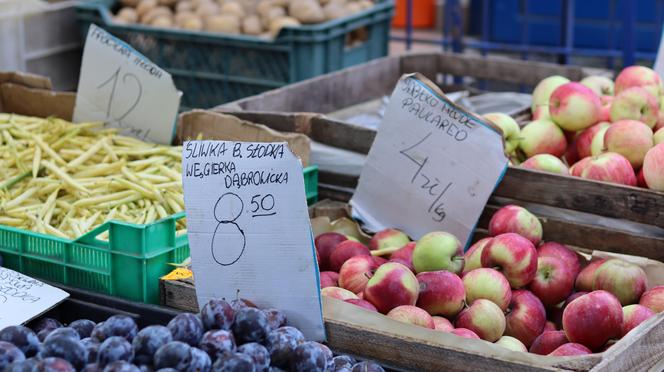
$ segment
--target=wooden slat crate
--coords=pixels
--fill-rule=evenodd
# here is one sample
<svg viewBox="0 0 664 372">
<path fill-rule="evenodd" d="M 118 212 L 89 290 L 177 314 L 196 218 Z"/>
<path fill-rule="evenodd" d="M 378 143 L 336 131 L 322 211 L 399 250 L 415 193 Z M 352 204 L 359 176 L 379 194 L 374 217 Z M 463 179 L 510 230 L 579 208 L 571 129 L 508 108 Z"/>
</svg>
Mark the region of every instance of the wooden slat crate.
<svg viewBox="0 0 664 372">
<path fill-rule="evenodd" d="M 378 314 L 362 311 L 340 301 L 324 298 L 323 311 L 329 345 L 336 350 L 378 360 L 386 365 L 405 370 L 438 371 L 467 371 L 471 370 L 502 371 L 550 371 L 554 370 L 577 371 L 641 371 L 652 367 L 664 358 L 664 312 L 639 326 L 604 353 L 573 357 L 544 357 L 531 354 L 513 352 L 485 343 L 478 344 L 475 340 L 460 339 L 438 332 L 393 321 Z M 590 254 L 594 250 L 602 250 L 607 239 L 602 238 L 607 231 L 596 226 L 593 232 L 585 231 L 586 227 L 569 221 L 553 221 L 540 217 L 543 224 L 545 240 L 563 241 L 565 236 L 571 234 L 576 243 L 571 247 L 583 253 Z M 194 283 L 191 279 L 176 281 L 162 281 L 162 304 L 188 311 L 197 311 Z M 325 200 L 310 207 L 310 217 L 324 216 L 334 219 L 347 216 L 347 205 L 340 202 Z M 496 210 L 496 206 L 487 206 L 479 224 L 474 238 L 478 239 L 485 236 L 489 216 Z M 657 283 L 648 283 L 652 286 L 664 284 L 664 265 L 656 262 Z M 595 255 L 605 256 L 611 253 L 594 252 Z"/>
</svg>

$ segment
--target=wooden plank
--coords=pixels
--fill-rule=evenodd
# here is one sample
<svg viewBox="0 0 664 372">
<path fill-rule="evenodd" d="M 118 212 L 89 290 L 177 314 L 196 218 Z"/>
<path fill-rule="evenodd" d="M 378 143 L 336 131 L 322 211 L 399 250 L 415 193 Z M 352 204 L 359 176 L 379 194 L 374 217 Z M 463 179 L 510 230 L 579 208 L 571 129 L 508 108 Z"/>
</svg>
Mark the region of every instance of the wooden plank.
<svg viewBox="0 0 664 372">
<path fill-rule="evenodd" d="M 193 279 L 186 279 L 182 280 L 160 280 L 160 294 L 161 304 L 181 310 L 197 313 L 199 310 Z"/>
<path fill-rule="evenodd" d="M 664 227 L 664 193 L 645 189 L 589 180 L 576 177 L 564 176 L 515 167 L 510 167 L 506 173 L 504 178 L 495 191 L 493 195 L 590 213 L 603 216 L 628 220 L 660 227 Z"/>
<path fill-rule="evenodd" d="M 303 81 L 261 94 L 222 105 L 217 108 L 224 110 L 269 111 L 328 113 L 390 94 L 402 74 L 418 72 L 435 82 L 440 74 L 468 77 L 534 86 L 543 78 L 553 75 L 562 75 L 574 80 L 579 80 L 587 74 L 581 67 L 563 66 L 555 64 L 492 57 L 488 58 L 449 53 L 415 53 L 402 56 L 387 57 Z"/>
</svg>

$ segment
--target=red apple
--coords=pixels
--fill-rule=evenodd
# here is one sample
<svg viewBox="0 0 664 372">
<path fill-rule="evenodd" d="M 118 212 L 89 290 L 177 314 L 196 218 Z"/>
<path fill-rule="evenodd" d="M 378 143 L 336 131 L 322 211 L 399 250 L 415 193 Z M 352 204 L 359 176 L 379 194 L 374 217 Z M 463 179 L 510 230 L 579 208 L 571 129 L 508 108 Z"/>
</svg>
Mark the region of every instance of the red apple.
<svg viewBox="0 0 664 372">
<path fill-rule="evenodd" d="M 576 299 L 566 306 L 563 315 L 563 329 L 567 337 L 570 342 L 579 343 L 593 350 L 600 350 L 605 343 L 610 339 L 620 337 L 623 318 L 623 312 L 619 301 L 614 295 L 606 291 L 601 290 L 597 290 L 582 296 Z"/>
<path fill-rule="evenodd" d="M 515 338 L 510 336 L 503 336 L 495 342 L 495 344 L 503 347 L 509 350 L 516 351 L 524 352 L 528 352 L 527 348 L 522 342 Z"/>
<path fill-rule="evenodd" d="M 427 328 L 434 329 L 435 327 L 434 321 L 429 313 L 426 312 L 426 311 L 415 306 L 407 305 L 401 305 L 390 310 L 386 315 L 391 318 L 398 321 L 415 325 Z"/>
<path fill-rule="evenodd" d="M 503 311 L 507 309 L 512 297 L 512 292 L 509 283 L 503 274 L 492 268 L 479 268 L 466 273 L 463 277 L 463 287 L 465 288 L 466 300 L 467 304 L 471 304 L 478 299 L 487 299 L 498 305 Z"/>
<path fill-rule="evenodd" d="M 554 122 L 563 129 L 570 131 L 577 131 L 582 130 L 598 122 L 601 109 L 601 103 L 598 95 L 589 88 L 579 83 L 571 82 L 562 85 L 555 89 L 551 95 L 549 102 L 549 111 Z"/>
<path fill-rule="evenodd" d="M 598 96 L 603 97 L 611 97 L 614 93 L 614 82 L 609 78 L 605 76 L 595 75 L 591 75 L 593 76 L 588 76 L 582 79 L 580 83 L 586 86 L 595 92 Z"/>
<path fill-rule="evenodd" d="M 338 244 L 342 242 L 348 240 L 346 236 L 342 234 L 334 232 L 327 232 L 321 234 L 317 236 L 314 242 L 316 250 L 319 269 L 321 271 L 325 271 L 330 269 L 329 258 L 332 252 Z"/>
<path fill-rule="evenodd" d="M 571 176 L 580 177 L 583 171 L 592 158 L 591 157 L 587 157 L 580 160 L 573 164 L 570 168 L 570 174 Z"/>
<path fill-rule="evenodd" d="M 559 158 L 549 154 L 538 154 L 529 158 L 524 162 L 520 166 L 524 168 L 538 170 L 553 173 L 565 175 L 569 175 L 569 170 L 567 166 Z"/>
<path fill-rule="evenodd" d="M 538 154 L 550 154 L 559 157 L 563 155 L 567 147 L 567 141 L 563 132 L 553 121 L 546 119 L 541 119 L 530 122 L 521 129 L 521 140 L 519 143 L 519 147 L 528 158 Z"/>
<path fill-rule="evenodd" d="M 570 80 L 564 77 L 557 75 L 553 75 L 541 80 L 534 89 L 532 93 L 532 98 L 531 111 L 534 115 L 539 112 L 542 115 L 541 111 L 545 111 L 548 118 L 548 110 L 549 100 L 551 95 L 555 89 L 564 84 L 570 82 Z"/>
<path fill-rule="evenodd" d="M 389 262 L 389 260 L 379 256 L 372 256 L 372 260 L 373 260 L 375 266 L 378 267 L 385 263 Z"/>
<path fill-rule="evenodd" d="M 494 237 L 483 249 L 481 258 L 482 266 L 492 268 L 498 268 L 505 276 L 510 284 L 514 288 L 519 288 L 524 286 L 531 282 L 535 276 L 537 271 L 537 253 L 533 244 L 531 241 L 515 233 L 506 233 Z"/>
<path fill-rule="evenodd" d="M 537 248 L 538 256 L 547 256 L 556 257 L 562 260 L 571 271 L 575 279 L 580 271 L 580 264 L 578 256 L 573 250 L 563 244 L 555 242 L 547 242 L 542 244 Z"/>
<path fill-rule="evenodd" d="M 565 301 L 563 307 L 566 307 L 570 303 L 576 299 L 588 293 L 589 292 L 579 291 L 581 292 L 576 292 L 571 294 Z"/>
<path fill-rule="evenodd" d="M 449 333 L 451 333 L 464 338 L 475 339 L 480 339 L 480 337 L 474 332 L 468 329 L 462 328 L 455 328 Z"/>
<path fill-rule="evenodd" d="M 348 259 L 342 266 L 339 272 L 339 286 L 354 293 L 358 293 L 363 292 L 369 279 L 373 275 L 373 271 L 379 266 L 374 263 L 372 256 L 356 256 Z"/>
<path fill-rule="evenodd" d="M 440 331 L 449 333 L 453 331 L 454 327 L 451 322 L 447 319 L 443 317 L 437 316 L 432 316 L 432 318 L 434 322 L 434 329 Z"/>
<path fill-rule="evenodd" d="M 321 295 L 327 297 L 335 298 L 340 300 L 359 299 L 357 295 L 345 289 L 338 287 L 326 287 L 321 290 Z"/>
<path fill-rule="evenodd" d="M 321 288 L 332 287 L 336 287 L 338 286 L 338 282 L 339 274 L 335 272 L 329 271 L 324 271 L 320 273 L 320 278 Z"/>
<path fill-rule="evenodd" d="M 602 129 L 610 127 L 610 123 L 606 122 L 600 122 L 584 130 L 580 134 L 577 139 L 577 151 L 580 158 L 584 158 L 592 155 L 591 151 L 591 147 L 592 141 L 595 135 Z"/>
<path fill-rule="evenodd" d="M 608 152 L 590 158 L 580 175 L 583 178 L 606 182 L 610 182 L 632 186 L 636 186 L 636 175 L 632 166 L 628 159 L 618 153 Z"/>
<path fill-rule="evenodd" d="M 539 256 L 537 266 L 537 274 L 528 287 L 542 302 L 546 306 L 552 306 L 566 299 L 573 289 L 575 277 L 566 262 L 557 257 L 549 256 Z"/>
<path fill-rule="evenodd" d="M 438 231 L 434 231 L 426 234 L 417 241 L 412 257 L 413 266 L 417 273 L 432 271 L 446 270 L 457 274 L 461 274 L 464 264 L 463 255 L 463 249 L 458 239 L 450 233 Z"/>
<path fill-rule="evenodd" d="M 464 262 L 463 275 L 470 271 L 481 267 L 481 255 L 483 248 L 491 239 L 489 236 L 480 240 L 475 243 L 465 252 L 464 257 Z"/>
<path fill-rule="evenodd" d="M 465 328 L 474 332 L 482 339 L 490 342 L 494 342 L 502 336 L 505 330 L 506 324 L 505 317 L 502 310 L 493 302 L 485 299 L 478 299 L 468 308 L 462 311 L 456 319 L 455 326 L 458 328 Z"/>
<path fill-rule="evenodd" d="M 599 122 L 610 122 L 610 113 L 611 107 L 614 97 L 615 96 L 611 96 L 603 95 L 605 96 L 600 96 L 600 101 L 601 105 L 599 118 Z"/>
<path fill-rule="evenodd" d="M 658 98 L 654 96 L 641 87 L 631 87 L 619 93 L 614 99 L 611 104 L 610 112 L 610 121 L 614 123 L 625 119 L 641 121 L 650 128 L 653 128 L 657 122 L 659 115 L 659 105 Z"/>
<path fill-rule="evenodd" d="M 624 68 L 615 79 L 614 91 L 616 95 L 631 87 L 642 87 L 656 97 L 660 97 L 662 90 L 661 86 L 662 84 L 659 75 L 653 70 L 647 67 L 634 65 Z"/>
<path fill-rule="evenodd" d="M 419 284 L 417 279 L 413 273 L 405 266 L 401 264 L 392 262 L 388 262 L 377 269 L 372 277 L 368 282 L 364 292 L 364 299 L 373 304 L 380 312 L 385 314 L 395 307 L 403 305 L 415 305 L 418 297 L 419 289 Z"/>
<path fill-rule="evenodd" d="M 567 343 L 560 346 L 548 355 L 553 356 L 566 356 L 583 355 L 592 354 L 592 351 L 583 345 L 576 343 Z"/>
<path fill-rule="evenodd" d="M 660 285 L 652 288 L 643 293 L 639 302 L 639 304 L 648 308 L 656 313 L 664 312 L 664 285 Z"/>
<path fill-rule="evenodd" d="M 646 153 L 654 146 L 652 130 L 642 122 L 634 120 L 621 120 L 613 123 L 607 130 L 604 136 L 604 146 L 608 152 L 613 152 L 624 156 L 636 170 L 640 168 L 643 163 Z"/>
<path fill-rule="evenodd" d="M 623 321 L 622 326 L 621 337 L 623 337 L 630 331 L 646 320 L 656 315 L 657 314 L 645 306 L 634 304 L 623 307 Z"/>
<path fill-rule="evenodd" d="M 597 268 L 594 275 L 593 286 L 593 290 L 604 290 L 609 292 L 616 296 L 623 306 L 636 303 L 638 302 L 641 296 L 645 291 L 647 283 L 647 277 L 642 268 L 638 266 L 619 259 L 609 259 Z"/>
<path fill-rule="evenodd" d="M 566 164 L 570 165 L 576 163 L 580 158 L 580 157 L 577 150 L 577 138 L 575 138 L 571 141 L 568 141 L 568 142 L 565 153 L 564 153 L 562 158 L 565 160 Z M 568 172 L 569 174 L 569 170 L 568 168 Z"/>
<path fill-rule="evenodd" d="M 645 156 L 642 169 L 645 182 L 647 184 L 648 188 L 657 191 L 664 191 L 664 143 L 660 143 L 649 150 Z"/>
<path fill-rule="evenodd" d="M 528 347 L 532 344 L 535 339 L 542 333 L 546 323 L 546 314 L 545 309 L 541 301 L 533 294 L 526 290 L 517 290 L 513 292 L 509 310 L 506 316 L 506 327 L 505 334 L 516 338 Z"/>
<path fill-rule="evenodd" d="M 463 282 L 456 274 L 446 271 L 438 271 L 419 273 L 416 277 L 419 283 L 419 294 L 417 302 L 417 306 L 425 310 L 432 315 L 441 315 L 447 317 L 454 317 L 462 310 L 466 296 Z"/>
<path fill-rule="evenodd" d="M 377 312 L 377 310 L 372 304 L 367 301 L 360 299 L 348 299 L 343 301 L 350 303 L 357 306 L 373 312 Z"/>
<path fill-rule="evenodd" d="M 363 255 L 367 256 L 371 256 L 369 249 L 361 243 L 354 241 L 350 240 L 346 240 L 338 244 L 334 249 L 330 255 L 329 259 L 330 265 L 330 270 L 338 272 L 343 264 L 345 262 L 352 257 L 357 256 Z"/>
<path fill-rule="evenodd" d="M 404 246 L 390 255 L 390 260 L 399 260 L 413 271 L 415 270 L 412 264 L 412 256 L 417 242 L 410 242 Z"/>
<path fill-rule="evenodd" d="M 645 181 L 643 170 L 643 168 L 641 168 L 637 174 L 637 186 L 643 188 L 648 188 L 648 187 Z"/>
<path fill-rule="evenodd" d="M 550 353 L 560 346 L 568 342 L 567 338 L 564 331 L 545 331 L 536 338 L 529 349 L 531 353 L 542 355 L 546 355 Z"/>
<path fill-rule="evenodd" d="M 507 205 L 495 212 L 489 223 L 489 234 L 493 236 L 508 233 L 515 233 L 520 235 L 531 241 L 533 245 L 537 245 L 541 241 L 542 235 L 542 226 L 539 220 L 525 208 L 515 205 Z"/>
<path fill-rule="evenodd" d="M 390 228 L 378 232 L 373 236 L 369 244 L 369 250 L 381 250 L 390 248 L 397 249 L 404 246 L 410 242 L 410 240 L 406 234 L 396 229 Z"/>
<path fill-rule="evenodd" d="M 589 292 L 593 290 L 593 285 L 594 277 L 596 269 L 606 261 L 605 259 L 598 259 L 591 262 L 579 272 L 575 282 L 575 287 L 577 291 Z"/>
<path fill-rule="evenodd" d="M 558 330 L 558 329 L 555 324 L 551 321 L 546 320 L 545 327 L 544 326 L 543 332 L 551 331 L 555 331 Z"/>
</svg>

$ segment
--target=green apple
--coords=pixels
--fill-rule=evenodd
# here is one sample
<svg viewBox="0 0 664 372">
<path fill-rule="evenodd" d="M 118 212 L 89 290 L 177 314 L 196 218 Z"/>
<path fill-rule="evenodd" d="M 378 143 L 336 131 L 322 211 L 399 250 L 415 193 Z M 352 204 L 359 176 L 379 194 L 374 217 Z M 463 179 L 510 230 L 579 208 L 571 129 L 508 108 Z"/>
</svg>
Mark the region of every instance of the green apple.
<svg viewBox="0 0 664 372">
<path fill-rule="evenodd" d="M 417 241 L 416 246 L 413 252 L 413 266 L 417 273 L 424 272 L 444 270 L 452 272 L 458 275 L 462 272 L 464 264 L 463 251 L 461 244 L 455 236 L 446 232 L 434 231 L 425 235 Z"/>
</svg>

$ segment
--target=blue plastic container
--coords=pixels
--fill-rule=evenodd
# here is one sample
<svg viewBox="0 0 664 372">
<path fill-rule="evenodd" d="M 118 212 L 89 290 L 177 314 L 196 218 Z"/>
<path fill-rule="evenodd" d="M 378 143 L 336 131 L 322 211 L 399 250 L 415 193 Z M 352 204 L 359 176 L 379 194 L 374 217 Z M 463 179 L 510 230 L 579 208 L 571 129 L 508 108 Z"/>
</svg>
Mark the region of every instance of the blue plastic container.
<svg viewBox="0 0 664 372">
<path fill-rule="evenodd" d="M 275 40 L 267 40 L 252 36 L 223 34 L 173 29 L 163 29 L 139 25 L 121 25 L 113 22 L 111 10 L 116 10 L 116 0 L 97 0 L 81 4 L 77 11 L 83 34 L 86 35 L 90 24 L 94 23 L 127 42 L 149 59 L 172 74 L 177 88 L 184 92 L 182 103 L 183 108 L 208 108 L 273 89 L 298 81 L 372 60 L 387 55 L 390 24 L 394 7 L 392 0 L 381 0 L 371 9 L 340 19 L 314 25 L 305 25 L 294 28 L 284 28 Z M 355 35 L 362 34 L 361 41 L 347 46 L 347 40 L 351 34 Z"/>
<path fill-rule="evenodd" d="M 574 4 L 573 48 L 605 50 L 620 50 L 623 45 L 623 16 L 625 4 L 629 1 L 634 1 L 636 8 L 636 22 L 634 26 L 636 53 L 656 53 L 659 44 L 664 14 L 664 0 L 577 0 Z M 520 44 L 522 40 L 524 22 L 527 22 L 528 44 L 547 46 L 558 46 L 562 44 L 561 36 L 562 0 L 476 0 L 477 5 L 483 1 L 489 1 L 489 41 L 510 44 Z M 476 12 L 472 21 L 481 25 L 481 14 Z M 527 6 L 528 14 L 526 18 L 523 5 Z"/>
</svg>

